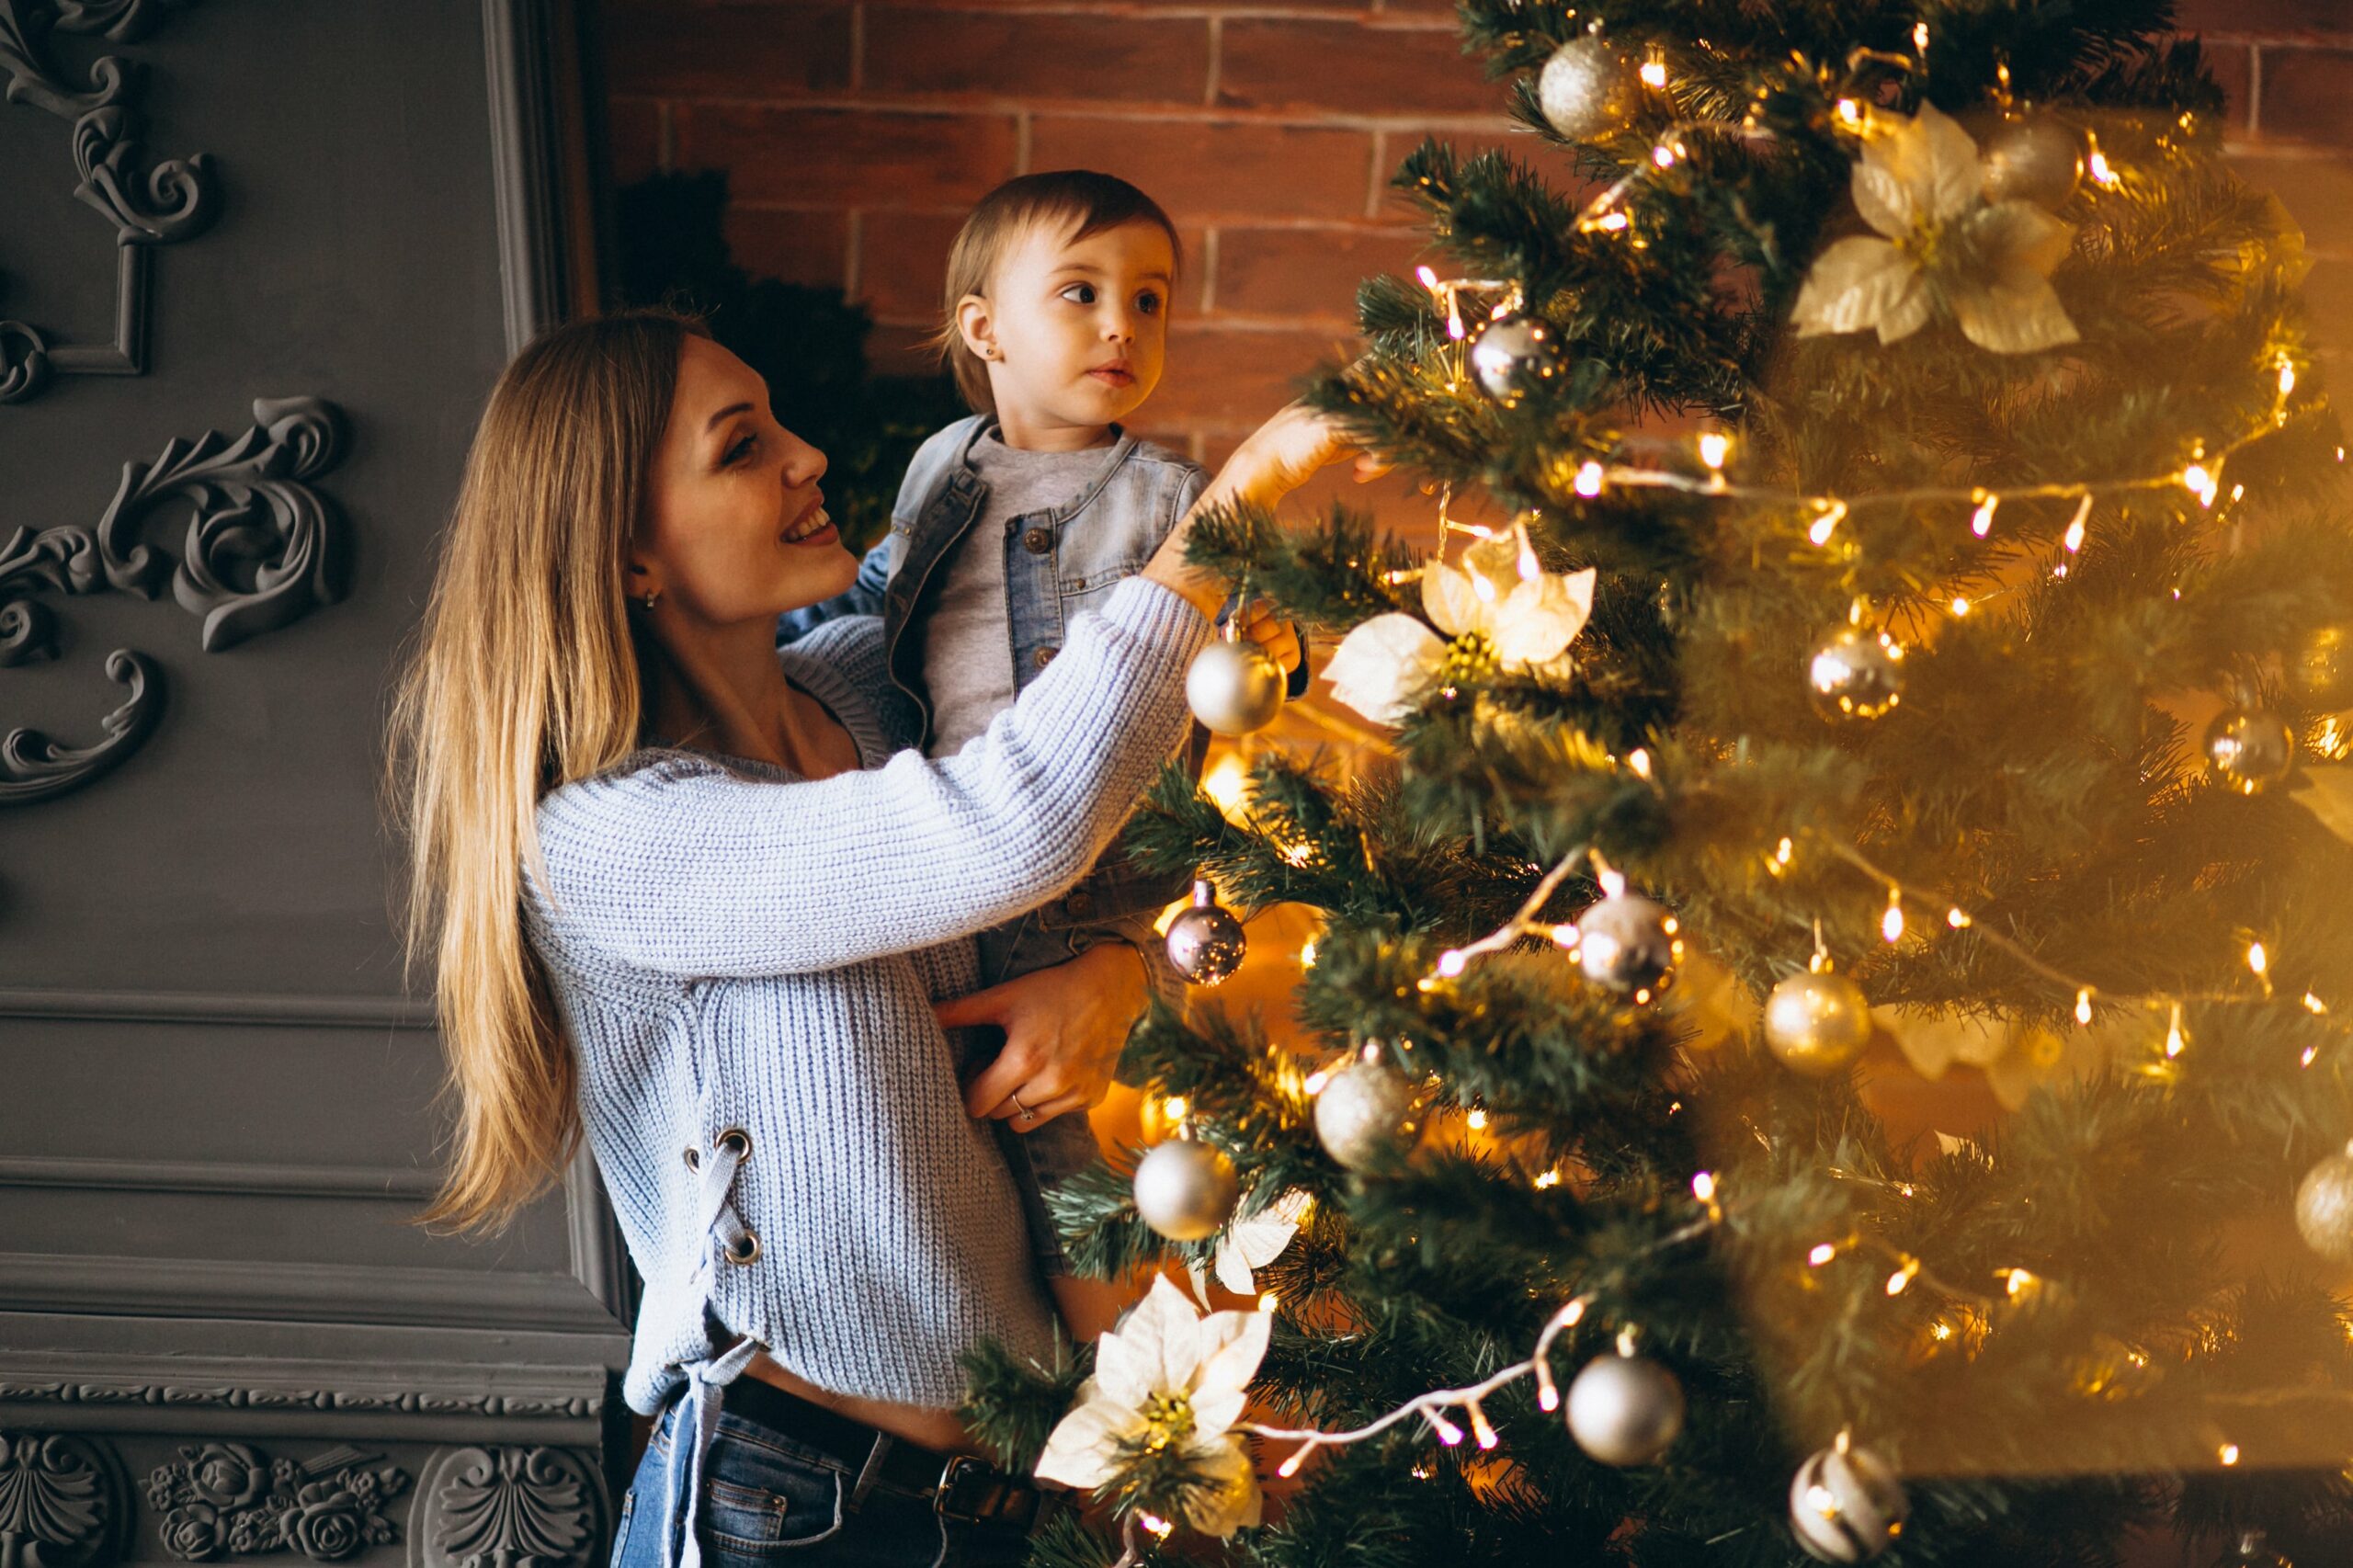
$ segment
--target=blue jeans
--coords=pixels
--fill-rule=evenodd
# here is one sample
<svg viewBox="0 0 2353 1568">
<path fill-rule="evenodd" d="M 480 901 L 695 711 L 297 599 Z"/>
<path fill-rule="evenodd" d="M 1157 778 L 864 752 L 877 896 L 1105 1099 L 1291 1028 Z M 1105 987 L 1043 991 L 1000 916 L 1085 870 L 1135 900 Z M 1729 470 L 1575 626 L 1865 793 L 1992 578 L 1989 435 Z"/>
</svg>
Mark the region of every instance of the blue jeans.
<svg viewBox="0 0 2353 1568">
<path fill-rule="evenodd" d="M 705 1460 L 700 1537 L 706 1568 L 1015 1568 L 1028 1560 L 1029 1531 L 1015 1526 L 943 1519 L 928 1499 L 877 1483 L 855 1508 L 851 1497 L 855 1476 L 832 1456 L 737 1414 L 722 1410 L 716 1437 Z M 666 1458 L 676 1431 L 681 1403 L 674 1401 L 661 1417 L 620 1510 L 610 1568 L 662 1568 L 666 1542 L 684 1515 L 682 1500 L 669 1497 Z"/>
</svg>

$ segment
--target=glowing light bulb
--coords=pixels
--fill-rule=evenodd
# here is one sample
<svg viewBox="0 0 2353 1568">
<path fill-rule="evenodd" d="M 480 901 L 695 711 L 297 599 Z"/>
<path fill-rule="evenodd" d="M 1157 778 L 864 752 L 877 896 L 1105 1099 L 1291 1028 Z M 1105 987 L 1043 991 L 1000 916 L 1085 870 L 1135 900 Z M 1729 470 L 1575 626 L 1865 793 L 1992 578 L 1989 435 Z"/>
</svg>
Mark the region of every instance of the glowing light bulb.
<svg viewBox="0 0 2353 1568">
<path fill-rule="evenodd" d="M 2178 1003 L 2172 1006 L 2164 1054 L 2169 1059 L 2177 1057 L 2186 1047 L 2186 1040 L 2181 1023 L 2181 1010 Z"/>
<path fill-rule="evenodd" d="M 1968 928 L 1972 923 L 1972 917 L 1964 911 L 1957 906 L 1949 909 L 1946 918 L 1949 926 L 1957 930 Z"/>
<path fill-rule="evenodd" d="M 1792 839 L 1785 835 L 1779 840 L 1773 858 L 1778 864 L 1785 867 L 1790 864 L 1793 852 Z"/>
<path fill-rule="evenodd" d="M 1425 1410 L 1424 1414 L 1441 1441 L 1449 1447 L 1459 1445 L 1465 1436 L 1461 1429 L 1435 1410 Z"/>
<path fill-rule="evenodd" d="M 1467 1407 L 1477 1446 L 1483 1449 L 1492 1449 L 1498 1446 L 1499 1437 L 1485 1415 L 1482 1407 L 1476 1401 L 1469 1401 Z"/>
<path fill-rule="evenodd" d="M 1721 432 L 1707 432 L 1699 437 L 1698 448 L 1703 463 L 1711 470 L 1721 470 L 1726 461 L 1731 443 L 1730 436 Z"/>
<path fill-rule="evenodd" d="M 1838 524 L 1847 514 L 1849 508 L 1844 502 L 1833 501 L 1823 504 L 1808 531 L 1808 540 L 1817 547 L 1826 545 Z"/>
<path fill-rule="evenodd" d="M 1580 467 L 1574 481 L 1574 489 L 1578 495 L 1588 498 L 1597 496 L 1603 491 L 1604 471 L 1600 462 L 1588 460 Z"/>
<path fill-rule="evenodd" d="M 1562 1179 L 1561 1174 L 1556 1167 L 1539 1174 L 1533 1180 L 1533 1186 L 1538 1189 L 1549 1189 L 1558 1186 Z"/>
<path fill-rule="evenodd" d="M 1676 160 L 1676 154 L 1673 149 L 1663 143 L 1653 146 L 1652 158 L 1654 165 L 1662 169 L 1672 166 Z"/>
<path fill-rule="evenodd" d="M 1302 1445 L 1284 1460 L 1278 1468 L 1279 1476 L 1289 1477 L 1296 1474 L 1309 1453 L 1316 1445 L 1308 1443 Z"/>
<path fill-rule="evenodd" d="M 1976 493 L 1978 505 L 1972 517 L 1971 528 L 1973 534 L 1982 539 L 1988 535 L 2000 502 L 1998 495 L 1980 491 Z"/>
<path fill-rule="evenodd" d="M 1652 777 L 1652 766 L 1650 756 L 1645 749 L 1637 748 L 1629 754 L 1628 764 L 1631 770 L 1645 780 Z"/>
<path fill-rule="evenodd" d="M 2329 1010 L 2326 1005 L 2313 993 L 2309 991 L 2302 998 L 2302 1004 L 2307 1011 L 2316 1016 L 2325 1016 Z"/>
<path fill-rule="evenodd" d="M 2193 462 L 2183 470 L 2181 477 L 2184 486 L 2199 498 L 2201 506 L 2211 508 L 2219 491 L 2219 480 L 2203 462 Z"/>
<path fill-rule="evenodd" d="M 2224 1442 L 2218 1449 L 2218 1458 L 2221 1464 L 2225 1467 L 2234 1466 L 2240 1461 L 2241 1450 L 2237 1443 Z"/>
<path fill-rule="evenodd" d="M 1835 108 L 1838 119 L 1849 129 L 1859 128 L 1863 119 L 1863 110 L 1857 99 L 1842 97 L 1836 101 Z"/>
<path fill-rule="evenodd" d="M 1972 607 L 1970 600 L 1963 597 L 1956 596 L 1950 602 L 1949 608 L 1952 615 L 1957 618 L 1967 616 Z"/>
<path fill-rule="evenodd" d="M 1808 1257 L 1809 1266 L 1817 1267 L 1826 1265 L 1836 1257 L 1837 1248 L 1832 1244 L 1824 1243 L 1816 1244 L 1810 1252 Z"/>
<path fill-rule="evenodd" d="M 2284 398 L 2291 393 L 2296 384 L 2296 373 L 2293 364 L 2283 357 L 2279 365 L 2278 385 L 2279 395 Z"/>
<path fill-rule="evenodd" d="M 1668 79 L 1667 69 L 1663 62 L 1656 60 L 1646 61 L 1640 69 L 1639 75 L 1644 85 L 1655 89 L 1664 89 L 1667 85 Z"/>
<path fill-rule="evenodd" d="M 1449 979 L 1460 975 L 1466 970 L 1468 960 L 1466 955 L 1458 949 L 1449 949 L 1440 955 L 1437 964 L 1438 973 Z"/>
<path fill-rule="evenodd" d="M 1279 1292 L 1267 1291 L 1259 1296 L 1258 1310 L 1263 1312 L 1273 1313 L 1278 1310 L 1279 1303 Z"/>
<path fill-rule="evenodd" d="M 1415 268 L 1415 277 L 1425 287 L 1435 291 L 1439 288 L 1439 280 L 1434 269 L 1426 264 Z"/>
<path fill-rule="evenodd" d="M 2094 143 L 2086 161 L 2086 171 L 2095 183 L 2103 188 L 2113 189 L 2120 182 L 2119 176 L 2101 150 Z"/>
<path fill-rule="evenodd" d="M 1917 1259 L 1906 1256 L 1899 1267 L 1889 1277 L 1885 1286 L 1887 1296 L 1893 1297 L 1901 1295 L 1920 1271 L 1921 1264 Z"/>
<path fill-rule="evenodd" d="M 1488 1114 L 1483 1109 L 1473 1108 L 1466 1114 L 1466 1125 L 1474 1131 L 1483 1130 L 1489 1123 Z"/>
<path fill-rule="evenodd" d="M 1317 953 L 1317 941 L 1313 938 L 1310 938 L 1302 944 L 1300 955 L 1300 961 L 1302 969 L 1312 969 L 1315 964 Z"/>
<path fill-rule="evenodd" d="M 1690 1185 L 1694 1197 L 1703 1202 L 1714 1202 L 1718 1190 L 1717 1178 L 1713 1173 L 1702 1170 L 1693 1176 Z M 1578 1316 L 1582 1317 L 1582 1307 L 1580 1303 L 1571 1303 L 1577 1308 Z"/>
<path fill-rule="evenodd" d="M 2268 969 L 2268 956 L 2263 943 L 2258 940 L 2250 943 L 2246 956 L 2246 961 L 2252 972 L 2258 976 L 2266 975 Z"/>
<path fill-rule="evenodd" d="M 1899 941 L 1904 931 L 1904 919 L 1900 900 L 1900 890 L 1891 889 L 1889 903 L 1881 922 L 1881 930 L 1883 939 L 1890 944 Z"/>
<path fill-rule="evenodd" d="M 2063 547 L 2070 552 L 2079 551 L 2084 540 L 2087 520 L 2094 499 L 2087 494 L 2083 498 L 2063 538 Z"/>
<path fill-rule="evenodd" d="M 2075 1003 L 2075 1016 L 2079 1025 L 2088 1025 L 2091 1021 L 2093 1014 L 2090 987 L 2079 988 Z"/>
</svg>

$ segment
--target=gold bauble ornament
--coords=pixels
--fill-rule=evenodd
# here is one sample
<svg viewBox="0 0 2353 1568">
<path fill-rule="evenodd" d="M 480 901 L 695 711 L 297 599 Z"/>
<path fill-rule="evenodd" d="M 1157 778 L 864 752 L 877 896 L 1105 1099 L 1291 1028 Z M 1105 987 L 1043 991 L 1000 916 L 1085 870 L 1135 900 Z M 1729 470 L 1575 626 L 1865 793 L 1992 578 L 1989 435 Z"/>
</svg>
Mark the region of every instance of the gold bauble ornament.
<svg viewBox="0 0 2353 1568">
<path fill-rule="evenodd" d="M 1828 717 L 1878 718 L 1900 703 L 1904 684 L 1903 652 L 1886 633 L 1847 626 L 1840 629 L 1815 647 L 1807 662 L 1807 684 L 1817 710 Z"/>
<path fill-rule="evenodd" d="M 2294 768 L 2296 758 L 2295 736 L 2285 720 L 2272 710 L 2233 706 L 2217 716 L 2206 731 L 2202 749 L 2214 777 L 2236 792 L 2253 796 L 2285 779 Z"/>
<path fill-rule="evenodd" d="M 1191 1138 L 1173 1138 L 1150 1149 L 1139 1163 L 1133 1176 L 1133 1194 L 1139 1213 L 1155 1233 L 1171 1241 L 1199 1241 L 1215 1234 L 1232 1216 L 1240 1191 L 1234 1165 L 1224 1153 Z"/>
<path fill-rule="evenodd" d="M 1201 650 L 1189 665 L 1186 681 L 1187 701 L 1194 716 L 1213 733 L 1231 737 L 1251 733 L 1268 726 L 1279 716 L 1284 701 L 1285 675 L 1279 664 L 1254 642 L 1221 638 Z"/>
<path fill-rule="evenodd" d="M 2075 192 L 2084 168 L 2084 139 L 2075 128 L 2049 115 L 2038 114 L 2004 123 L 1984 140 L 1980 147 L 1984 194 L 1991 202 L 2023 199 L 2054 210 Z"/>
<path fill-rule="evenodd" d="M 1796 1471 L 1790 1492 L 1790 1525 L 1801 1547 L 1817 1561 L 1842 1565 L 1876 1558 L 1898 1539 L 1908 1514 L 1908 1498 L 1894 1469 L 1871 1450 L 1842 1441 L 1815 1453 Z"/>
<path fill-rule="evenodd" d="M 1506 407 L 1514 406 L 1533 389 L 1556 380 L 1566 367 L 1554 330 L 1541 318 L 1514 313 L 1495 320 L 1478 333 L 1469 350 L 1470 368 L 1480 387 L 1491 397 Z"/>
<path fill-rule="evenodd" d="M 1171 924 L 1165 938 L 1165 949 L 1173 966 L 1190 983 L 1215 987 L 1238 970 L 1247 950 L 1246 936 L 1240 921 L 1217 903 L 1212 884 L 1204 880 L 1194 882 L 1193 906 L 1180 913 Z"/>
<path fill-rule="evenodd" d="M 1560 46 L 1540 72 L 1537 85 L 1538 103 L 1546 119 L 1559 134 L 1571 140 L 1587 140 L 1624 120 L 1634 86 L 1633 74 L 1623 57 L 1598 39 L 1589 35 L 1573 39 Z"/>
<path fill-rule="evenodd" d="M 1621 1467 L 1649 1464 L 1663 1456 L 1679 1435 L 1685 1414 L 1685 1396 L 1676 1376 L 1657 1362 L 1640 1356 L 1607 1352 L 1587 1364 L 1570 1385 L 1565 1403 L 1565 1420 L 1572 1437 L 1587 1455 L 1600 1462 Z"/>
<path fill-rule="evenodd" d="M 1675 915 L 1656 902 L 1637 893 L 1619 891 L 1587 907 L 1576 919 L 1578 968 L 1587 980 L 1643 1001 L 1670 985 L 1683 949 Z"/>
<path fill-rule="evenodd" d="M 2353 1142 L 2344 1151 L 2321 1160 L 2304 1176 L 2295 1196 L 2295 1218 L 2304 1242 L 2322 1257 L 2337 1264 L 2353 1263 Z"/>
<path fill-rule="evenodd" d="M 1792 974 L 1778 983 L 1769 994 L 1764 1009 L 1764 1033 L 1768 1049 L 1787 1068 L 1807 1076 L 1824 1076 L 1848 1067 L 1861 1055 L 1872 1030 L 1869 999 L 1852 981 L 1827 970 Z"/>
<path fill-rule="evenodd" d="M 1358 1173 L 1378 1172 L 1413 1150 L 1422 1132 L 1417 1084 L 1391 1063 L 1385 1052 L 1370 1045 L 1353 1061 L 1331 1075 L 1314 1099 L 1313 1121 L 1319 1141 L 1336 1164 Z"/>
</svg>

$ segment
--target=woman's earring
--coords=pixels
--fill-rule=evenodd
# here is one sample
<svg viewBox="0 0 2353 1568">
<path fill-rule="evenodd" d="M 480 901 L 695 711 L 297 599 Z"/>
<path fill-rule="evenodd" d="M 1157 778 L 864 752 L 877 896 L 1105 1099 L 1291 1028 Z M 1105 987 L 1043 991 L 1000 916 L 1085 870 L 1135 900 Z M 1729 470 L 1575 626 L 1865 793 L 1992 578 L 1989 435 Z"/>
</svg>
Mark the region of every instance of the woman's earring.
<svg viewBox="0 0 2353 1568">
<path fill-rule="evenodd" d="M 649 591 L 643 595 L 640 601 L 642 608 L 648 613 L 654 611 L 661 591 L 657 588 Z"/>
</svg>

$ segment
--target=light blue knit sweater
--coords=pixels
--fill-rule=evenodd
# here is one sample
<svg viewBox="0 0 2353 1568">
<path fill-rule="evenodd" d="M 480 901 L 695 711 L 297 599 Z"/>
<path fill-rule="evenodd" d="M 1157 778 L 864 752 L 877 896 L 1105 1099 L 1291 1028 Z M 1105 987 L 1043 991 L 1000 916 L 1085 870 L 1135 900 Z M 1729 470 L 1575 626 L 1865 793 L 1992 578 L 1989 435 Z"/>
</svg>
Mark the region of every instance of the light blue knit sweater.
<svg viewBox="0 0 2353 1568">
<path fill-rule="evenodd" d="M 1188 730 L 1182 672 L 1211 634 L 1208 622 L 1175 593 L 1138 578 L 1119 587 L 1101 614 L 1077 617 L 1058 659 L 968 750 L 934 761 L 907 749 L 909 716 L 890 693 L 878 619 L 837 620 L 779 653 L 789 677 L 831 708 L 857 741 L 863 770 L 810 783 L 774 768 L 677 750 L 642 750 L 608 773 L 551 791 L 538 811 L 546 881 L 529 878 L 526 926 L 579 1054 L 585 1133 L 646 1289 L 623 1392 L 633 1409 L 650 1414 L 688 1376 L 714 1387 L 741 1369 L 740 1355 L 714 1371 L 710 1318 L 823 1388 L 879 1399 L 944 1407 L 962 1397 L 958 1355 L 989 1337 L 1021 1354 L 1050 1351 L 1052 1319 L 1033 1274 L 1019 1204 L 991 1136 L 963 1110 L 952 1051 L 930 1006 L 975 984 L 969 936 L 1063 892 L 1089 867 Z"/>
</svg>

